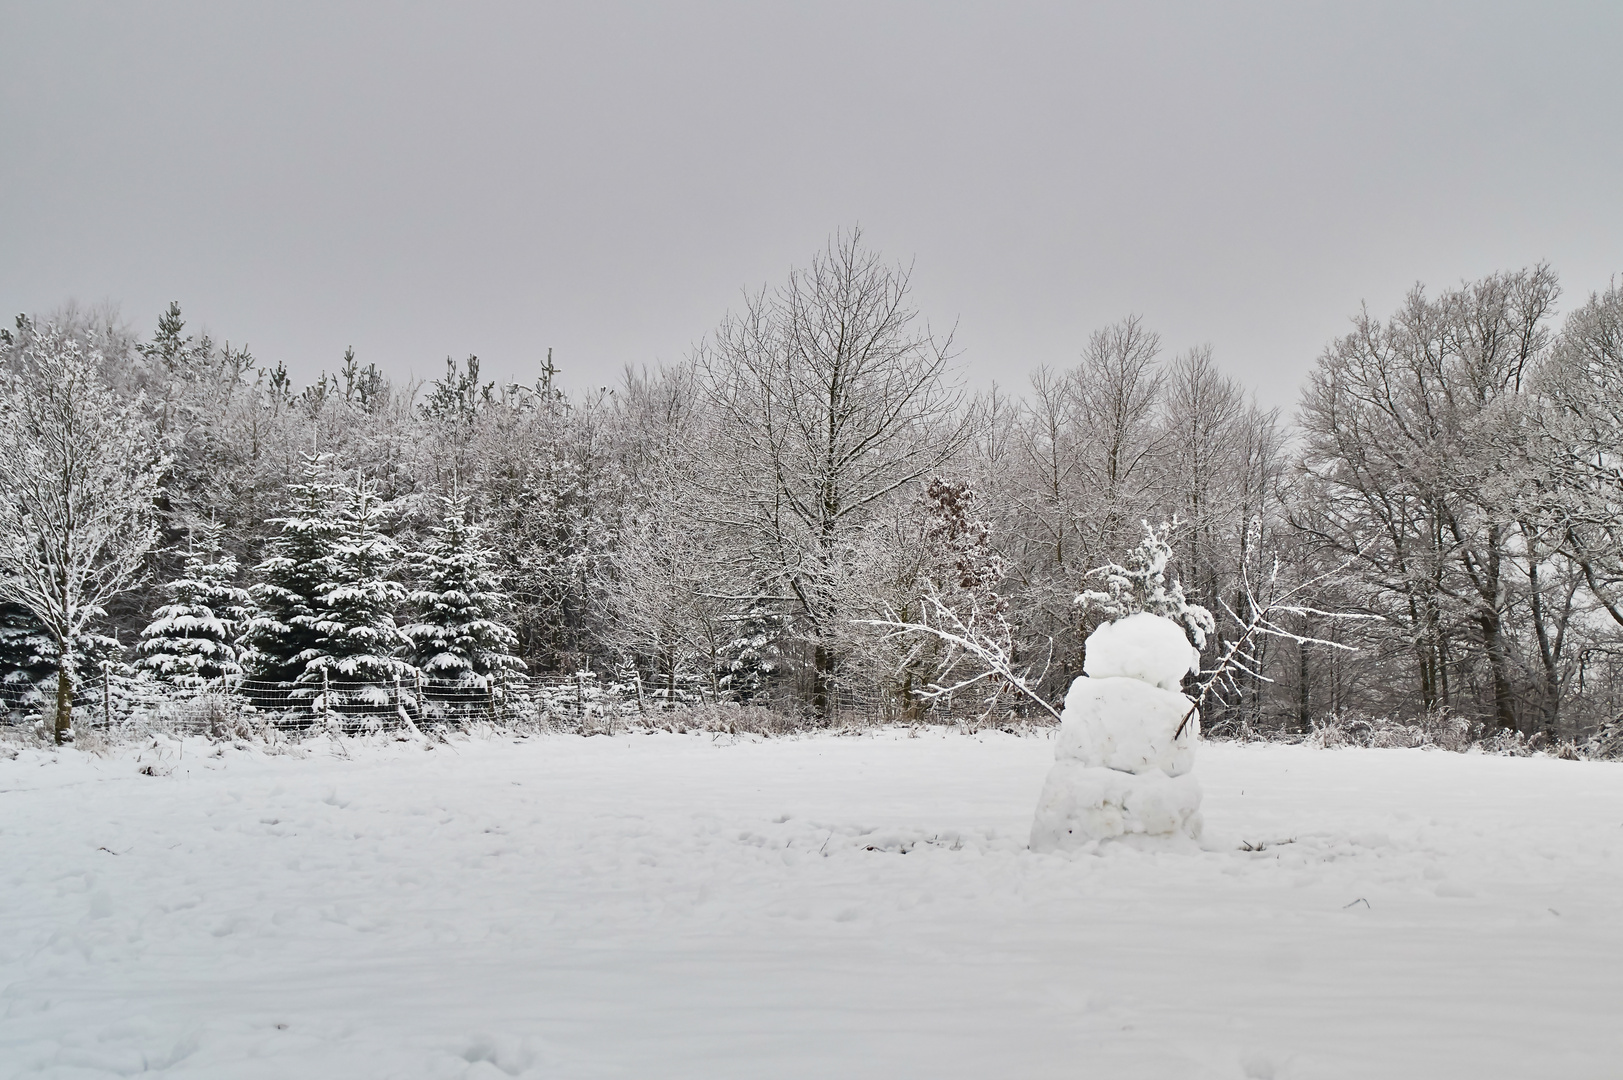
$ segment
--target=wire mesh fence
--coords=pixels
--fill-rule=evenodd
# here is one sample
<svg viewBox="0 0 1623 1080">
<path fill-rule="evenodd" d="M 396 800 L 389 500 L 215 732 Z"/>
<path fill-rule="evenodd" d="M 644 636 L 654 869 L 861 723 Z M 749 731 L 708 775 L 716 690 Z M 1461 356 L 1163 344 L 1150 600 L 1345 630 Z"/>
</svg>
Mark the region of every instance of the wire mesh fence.
<svg viewBox="0 0 1623 1080">
<path fill-rule="evenodd" d="M 328 732 L 349 734 L 458 728 L 477 723 L 526 723 L 606 731 L 638 721 L 659 724 L 663 715 L 701 706 L 738 707 L 725 692 L 697 678 L 646 680 L 634 670 L 603 675 L 589 670 L 553 675 L 498 677 L 483 685 L 449 684 L 410 676 L 384 683 L 313 679 L 294 683 L 239 679 L 198 686 L 178 686 L 106 665 L 98 678 L 78 680 L 73 692 L 73 725 L 80 730 L 100 730 L 147 724 L 174 731 L 222 736 L 272 730 L 288 733 Z M 879 723 L 950 722 L 987 719 L 981 699 L 940 700 L 927 707 L 879 687 L 841 687 L 829 696 L 826 715 L 796 721 L 811 726 L 858 726 Z M 0 685 L 0 724 L 51 727 L 56 707 L 54 684 Z M 749 703 L 799 716 L 793 704 L 762 696 Z M 1024 718 L 1016 702 L 996 719 Z"/>
<path fill-rule="evenodd" d="M 199 686 L 178 686 L 108 668 L 98 679 L 81 681 L 72 694 L 74 727 L 102 730 L 145 720 L 176 730 L 221 732 L 226 729 L 327 730 L 350 733 L 527 720 L 606 717 L 639 711 L 638 693 L 589 673 L 546 677 L 493 679 L 488 685 L 451 684 L 409 677 L 387 683 L 330 680 L 283 683 L 254 680 L 223 681 Z M 0 686 L 0 721 L 14 726 L 50 724 L 56 711 L 54 687 L 25 685 Z"/>
</svg>

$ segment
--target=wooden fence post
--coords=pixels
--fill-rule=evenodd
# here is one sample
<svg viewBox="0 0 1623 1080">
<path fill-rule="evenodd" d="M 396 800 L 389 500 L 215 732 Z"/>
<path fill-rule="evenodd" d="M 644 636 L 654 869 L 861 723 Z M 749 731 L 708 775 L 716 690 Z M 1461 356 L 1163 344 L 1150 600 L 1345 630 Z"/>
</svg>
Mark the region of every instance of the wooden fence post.
<svg viewBox="0 0 1623 1080">
<path fill-rule="evenodd" d="M 330 685 L 328 669 L 322 668 L 323 679 L 322 696 L 322 719 L 324 727 L 330 728 L 331 724 L 330 709 Z"/>
<path fill-rule="evenodd" d="M 103 660 L 104 672 L 104 727 L 111 729 L 111 688 L 110 661 Z"/>
</svg>

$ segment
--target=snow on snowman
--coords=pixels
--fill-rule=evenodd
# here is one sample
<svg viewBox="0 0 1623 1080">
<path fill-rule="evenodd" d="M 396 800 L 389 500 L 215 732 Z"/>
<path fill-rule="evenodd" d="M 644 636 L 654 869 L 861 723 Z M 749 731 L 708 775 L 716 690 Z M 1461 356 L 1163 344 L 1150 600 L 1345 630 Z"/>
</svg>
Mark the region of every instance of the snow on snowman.
<svg viewBox="0 0 1623 1080">
<path fill-rule="evenodd" d="M 1106 591 L 1083 593 L 1080 604 L 1109 618 L 1086 639 L 1084 675 L 1075 680 L 1066 695 L 1053 765 L 1039 799 L 1029 844 L 1033 851 L 1070 852 L 1108 841 L 1125 841 L 1135 846 L 1190 845 L 1201 836 L 1200 787 L 1191 772 L 1200 727 L 1195 702 L 1180 691 L 1185 675 L 1199 671 L 1200 648 L 1214 623 L 1207 609 L 1186 602 L 1179 585 L 1166 586 L 1165 570 L 1170 551 L 1163 528 L 1152 533 L 1129 559 L 1129 566 L 1102 567 Z"/>
</svg>

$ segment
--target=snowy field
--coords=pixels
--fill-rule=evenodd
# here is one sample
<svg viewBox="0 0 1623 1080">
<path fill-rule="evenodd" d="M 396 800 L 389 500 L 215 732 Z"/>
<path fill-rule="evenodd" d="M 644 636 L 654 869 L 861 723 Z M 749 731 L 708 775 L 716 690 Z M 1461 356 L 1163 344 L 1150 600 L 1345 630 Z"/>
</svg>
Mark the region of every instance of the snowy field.
<svg viewBox="0 0 1623 1080">
<path fill-rule="evenodd" d="M 304 757 L 185 744 L 109 756 L 29 751 L 0 763 L 0 1077 L 976 1077 L 1615 1077 L 1623 1075 L 1623 765 L 1417 752 L 1205 744 L 1197 764 L 1207 825 L 1205 852 L 1038 855 L 1025 850 L 1034 804 L 1054 755 L 1050 738 L 934 733 L 741 741 L 675 734 L 459 741 L 448 747 L 315 743 Z"/>
</svg>

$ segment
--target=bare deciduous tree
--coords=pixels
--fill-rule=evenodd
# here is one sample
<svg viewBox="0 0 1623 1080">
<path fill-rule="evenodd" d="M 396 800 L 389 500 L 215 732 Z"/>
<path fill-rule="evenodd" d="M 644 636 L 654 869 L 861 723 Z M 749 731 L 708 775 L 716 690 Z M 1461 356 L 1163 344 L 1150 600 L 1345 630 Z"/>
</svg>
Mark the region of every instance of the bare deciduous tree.
<svg viewBox="0 0 1623 1080">
<path fill-rule="evenodd" d="M 749 297 L 742 314 L 728 316 L 696 358 L 718 416 L 722 452 L 711 481 L 724 524 L 744 535 L 766 581 L 774 583 L 812 648 L 813 708 L 821 717 L 829 715 L 846 612 L 841 610 L 839 582 L 842 551 L 881 502 L 935 470 L 963 446 L 971 430 L 959 392 L 946 381 L 947 343 L 938 343 L 909 304 L 909 272 L 864 246 L 857 229 L 834 239 L 806 270 L 795 270 L 778 290 Z"/>
<path fill-rule="evenodd" d="M 1157 421 L 1165 379 L 1157 365 L 1160 337 L 1144 327 L 1141 317 L 1131 316 L 1091 335 L 1079 365 L 1071 374 L 1079 434 L 1076 451 L 1086 500 L 1082 508 L 1090 527 L 1086 563 L 1095 565 L 1133 544 L 1141 523 L 1156 502 L 1167 432 Z"/>
<path fill-rule="evenodd" d="M 0 597 L 27 607 L 51 635 L 57 650 L 58 675 L 54 732 L 59 744 L 70 730 L 73 674 L 79 640 L 111 599 L 138 582 L 145 557 L 157 538 L 154 502 L 165 461 L 148 424 L 139 420 L 137 407 L 115 395 L 100 376 L 101 355 L 58 326 L 22 326 L 11 364 L 0 377 L 0 489 L 7 493 L 0 501 Z"/>
<path fill-rule="evenodd" d="M 1548 551 L 1518 507 L 1518 493 L 1528 477 L 1519 429 L 1525 419 L 1534 364 L 1549 340 L 1548 322 L 1558 290 L 1553 272 L 1541 266 L 1482 279 L 1430 299 L 1417 287 L 1397 314 L 1383 324 L 1366 313 L 1321 358 L 1299 414 L 1305 437 L 1306 484 L 1295 523 L 1312 539 L 1311 547 L 1351 559 L 1370 611 L 1384 614 L 1403 630 L 1415 658 L 1421 700 L 1427 709 L 1452 708 L 1465 688 L 1486 722 L 1504 729 L 1518 728 L 1528 673 L 1516 653 L 1515 618 L 1531 618 L 1546 647 L 1538 699 L 1553 710 L 1561 676 L 1553 620 L 1565 625 L 1571 605 L 1544 603 Z M 1468 689 L 1480 667 L 1486 685 L 1480 693 Z"/>
</svg>

